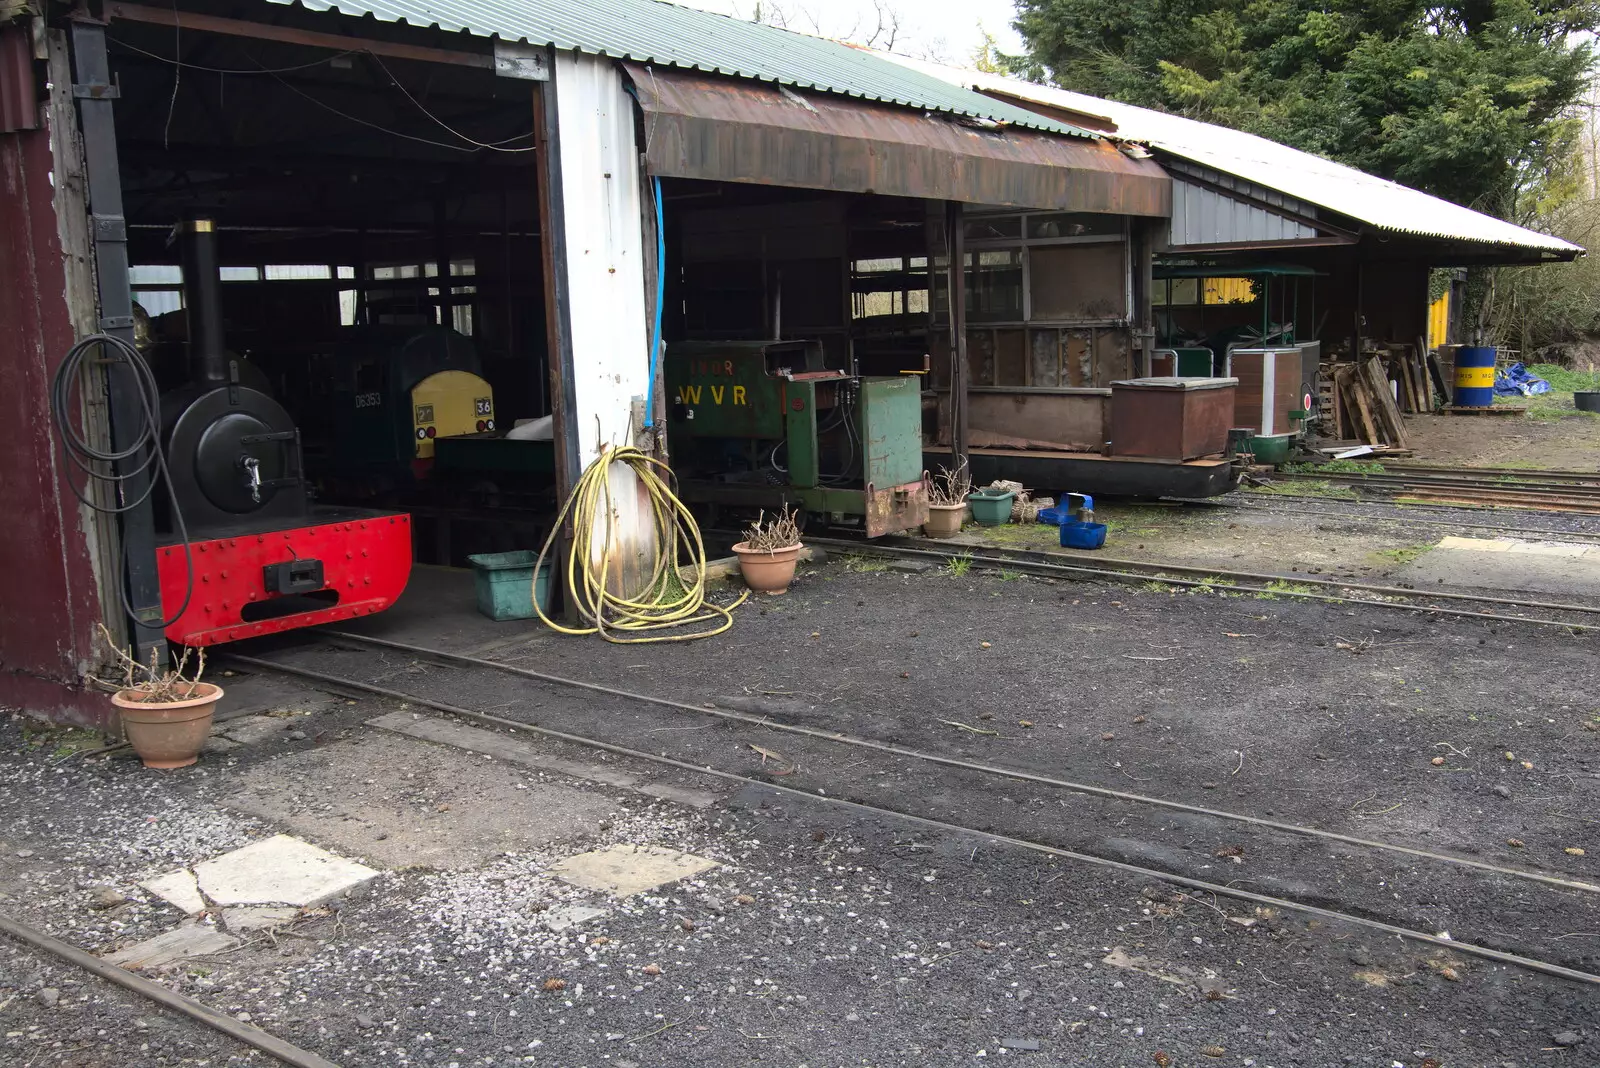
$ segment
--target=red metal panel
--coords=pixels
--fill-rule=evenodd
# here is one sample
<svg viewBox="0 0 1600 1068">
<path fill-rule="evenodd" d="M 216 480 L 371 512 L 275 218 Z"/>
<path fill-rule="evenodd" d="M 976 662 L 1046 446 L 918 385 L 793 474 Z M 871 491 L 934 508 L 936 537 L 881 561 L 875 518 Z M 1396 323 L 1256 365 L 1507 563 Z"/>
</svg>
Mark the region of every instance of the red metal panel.
<svg viewBox="0 0 1600 1068">
<path fill-rule="evenodd" d="M 157 554 L 164 613 L 169 616 L 182 604 L 189 585 L 189 561 L 194 569 L 193 593 L 181 617 L 165 631 L 169 639 L 189 646 L 205 646 L 372 614 L 390 607 L 407 586 L 412 557 L 410 516 L 398 514 L 190 543 L 188 555 L 181 544 L 160 547 Z M 298 559 L 316 559 L 324 562 L 324 589 L 338 592 L 339 602 L 329 607 L 251 622 L 244 620 L 245 608 L 273 600 L 264 587 L 263 567 Z"/>
<path fill-rule="evenodd" d="M 93 656 L 96 623 L 101 618 L 83 515 L 57 477 L 58 458 L 46 403 L 51 375 L 74 339 L 66 298 L 66 283 L 50 178 L 53 162 L 47 131 L 0 134 L 0 425 L 5 428 L 5 451 L 0 477 L 0 563 L 6 575 L 0 623 L 0 703 L 58 719 L 88 723 L 104 722 L 111 708 L 102 695 L 86 692 L 81 679 Z"/>
<path fill-rule="evenodd" d="M 26 26 L 15 25 L 0 28 L 0 134 L 37 129 L 39 125 L 39 104 L 29 30 Z"/>
</svg>

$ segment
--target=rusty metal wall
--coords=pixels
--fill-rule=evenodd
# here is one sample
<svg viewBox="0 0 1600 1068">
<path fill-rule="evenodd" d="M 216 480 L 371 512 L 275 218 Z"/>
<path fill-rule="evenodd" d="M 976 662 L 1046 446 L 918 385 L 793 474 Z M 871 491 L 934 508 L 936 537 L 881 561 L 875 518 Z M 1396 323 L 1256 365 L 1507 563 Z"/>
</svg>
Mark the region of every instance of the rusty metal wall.
<svg viewBox="0 0 1600 1068">
<path fill-rule="evenodd" d="M 1173 183 L 1153 160 L 1133 160 L 1107 141 L 1063 137 L 1015 128 L 990 129 L 915 110 L 725 78 L 625 64 L 645 113 L 646 156 L 652 173 L 663 176 L 878 194 L 989 205 L 1163 217 L 1171 215 Z"/>
<path fill-rule="evenodd" d="M 6 450 L 0 474 L 0 559 L 5 571 L 4 611 L 0 613 L 0 706 L 17 707 L 61 721 L 98 723 L 108 709 L 104 696 L 84 691 L 80 681 L 93 655 L 95 627 L 101 615 L 86 531 L 77 503 L 58 480 L 59 457 L 49 417 L 48 394 L 51 377 L 63 354 L 74 342 L 51 180 L 52 154 L 48 129 L 0 134 L 0 426 L 6 427 Z"/>
<path fill-rule="evenodd" d="M 32 43 L 27 25 L 23 23 L 0 27 L 0 134 L 37 129 L 39 115 Z"/>
</svg>

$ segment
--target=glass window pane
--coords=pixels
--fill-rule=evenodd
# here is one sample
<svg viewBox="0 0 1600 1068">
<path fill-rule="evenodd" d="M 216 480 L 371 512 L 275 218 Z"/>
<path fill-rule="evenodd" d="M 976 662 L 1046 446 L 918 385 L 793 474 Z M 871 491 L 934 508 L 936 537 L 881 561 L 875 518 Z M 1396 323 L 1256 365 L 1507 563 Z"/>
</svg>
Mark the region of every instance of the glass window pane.
<svg viewBox="0 0 1600 1068">
<path fill-rule="evenodd" d="M 181 267 L 174 265 L 136 265 L 129 268 L 129 282 L 133 285 L 160 284 L 178 284 L 182 282 L 182 274 Z"/>
<path fill-rule="evenodd" d="M 1171 296 L 1170 303 L 1175 306 L 1191 306 L 1198 303 L 1198 278 L 1176 278 L 1171 280 Z"/>
<path fill-rule="evenodd" d="M 225 266 L 219 269 L 220 280 L 224 282 L 246 281 L 253 282 L 261 280 L 261 268 L 252 266 L 237 266 L 229 267 Z"/>
<path fill-rule="evenodd" d="M 168 313 L 180 310 L 184 307 L 181 290 L 140 290 L 135 295 L 136 302 L 152 319 Z"/>
<path fill-rule="evenodd" d="M 1023 317 L 1021 248 L 980 251 L 966 255 L 967 268 L 965 275 L 967 316 L 970 322 L 1020 322 Z"/>
<path fill-rule="evenodd" d="M 313 280 L 328 279 L 332 277 L 332 271 L 328 265 L 266 265 L 264 277 L 268 280 Z"/>
<path fill-rule="evenodd" d="M 1095 213 L 1042 213 L 1028 216 L 1028 238 L 1033 239 L 1043 239 L 1098 236 L 1119 237 L 1123 234 L 1123 216 Z"/>
<path fill-rule="evenodd" d="M 964 231 L 966 240 L 1014 239 L 1022 236 L 1021 216 L 1000 216 L 983 218 L 968 218 L 965 222 Z"/>
</svg>

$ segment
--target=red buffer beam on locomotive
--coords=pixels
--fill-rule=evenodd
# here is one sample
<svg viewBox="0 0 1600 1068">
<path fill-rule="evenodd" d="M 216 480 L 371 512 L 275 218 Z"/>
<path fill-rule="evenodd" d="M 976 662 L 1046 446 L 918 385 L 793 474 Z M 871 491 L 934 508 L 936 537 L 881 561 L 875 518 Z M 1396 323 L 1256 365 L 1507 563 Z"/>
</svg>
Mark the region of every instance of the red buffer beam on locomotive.
<svg viewBox="0 0 1600 1068">
<path fill-rule="evenodd" d="M 174 492 L 158 522 L 157 560 L 167 638 L 186 645 L 204 646 L 371 614 L 389 608 L 405 589 L 411 569 L 411 523 L 408 514 L 312 506 L 303 471 L 299 430 L 283 407 L 266 392 L 241 383 L 238 365 L 224 349 L 216 238 L 210 219 L 191 219 L 182 226 L 183 277 L 189 318 L 190 383 L 162 397 L 162 436 Z"/>
</svg>

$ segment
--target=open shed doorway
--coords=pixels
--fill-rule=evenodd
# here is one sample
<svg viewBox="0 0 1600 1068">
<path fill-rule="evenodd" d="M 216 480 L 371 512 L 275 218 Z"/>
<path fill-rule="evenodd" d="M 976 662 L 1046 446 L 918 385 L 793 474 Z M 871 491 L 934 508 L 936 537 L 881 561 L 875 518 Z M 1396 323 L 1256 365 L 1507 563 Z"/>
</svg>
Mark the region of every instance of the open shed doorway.
<svg viewBox="0 0 1600 1068">
<path fill-rule="evenodd" d="M 120 90 L 116 136 L 129 238 L 130 276 L 143 343 L 164 389 L 181 385 L 189 374 L 182 270 L 173 227 L 183 218 L 208 217 L 218 234 L 225 341 L 249 383 L 275 396 L 299 425 L 307 473 L 322 503 L 407 510 L 414 518 L 417 561 L 460 566 L 468 554 L 537 546 L 555 511 L 555 465 L 548 418 L 552 412 L 535 142 L 539 82 L 500 77 L 490 68 L 395 56 L 352 37 L 347 49 L 118 19 L 105 32 L 111 68 Z"/>
</svg>

